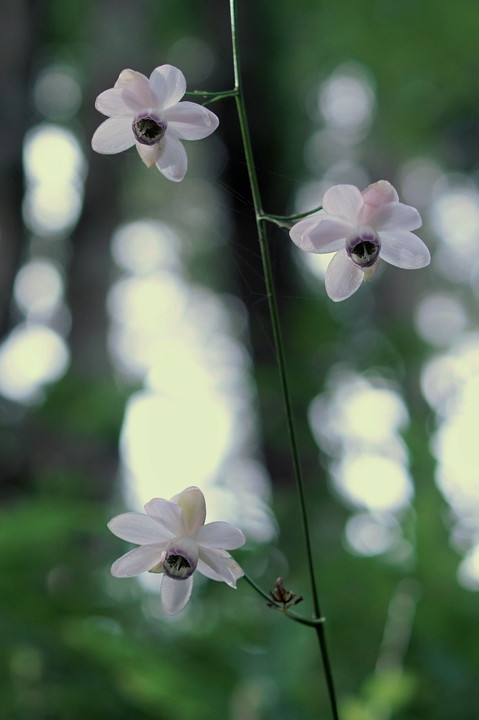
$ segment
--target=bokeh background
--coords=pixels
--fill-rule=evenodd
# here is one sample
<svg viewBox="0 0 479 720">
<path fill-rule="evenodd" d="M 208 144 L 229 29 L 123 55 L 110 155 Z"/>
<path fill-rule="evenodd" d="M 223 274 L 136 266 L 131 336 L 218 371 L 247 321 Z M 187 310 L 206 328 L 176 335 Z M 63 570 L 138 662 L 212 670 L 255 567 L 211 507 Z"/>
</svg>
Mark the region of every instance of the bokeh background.
<svg viewBox="0 0 479 720">
<path fill-rule="evenodd" d="M 329 715 L 315 634 L 268 609 L 243 580 L 237 590 L 198 578 L 187 610 L 175 619 L 162 616 L 156 575 L 141 581 L 112 579 L 109 564 L 129 547 L 108 532 L 105 522 L 119 511 L 139 509 L 153 496 L 168 497 L 193 484 L 204 488 L 210 519 L 225 519 L 243 528 L 248 543 L 234 555 L 265 590 L 282 574 L 288 587 L 306 598 L 298 610 L 311 612 L 304 550 L 248 183 L 233 102 L 227 99 L 212 106 L 221 121 L 217 134 L 188 146 L 189 172 L 178 186 L 143 166 L 134 150 L 115 156 L 94 156 L 89 138 L 102 119 L 93 103 L 126 66 L 148 74 L 158 64 L 171 63 L 183 69 L 190 89 L 221 90 L 233 87 L 227 0 L 5 0 L 0 27 L 0 431 L 1 435 L 0 606 L 0 718 L 7 720 L 69 720 L 110 717 L 120 720 L 306 720 Z M 282 229 L 270 227 L 269 236 L 310 517 L 320 593 L 343 720 L 477 720 L 479 713 L 479 494 L 477 448 L 479 389 L 479 52 L 479 9 L 475 0 L 374 1 L 238 0 L 240 40 L 247 105 L 265 210 L 274 213 L 304 212 L 317 206 L 326 187 L 343 181 L 360 187 L 384 177 L 397 187 L 403 201 L 420 208 L 425 224 L 419 233 L 432 250 L 432 266 L 414 273 L 383 266 L 372 281 L 343 303 L 333 304 L 324 293 L 324 258 L 302 255 Z"/>
</svg>

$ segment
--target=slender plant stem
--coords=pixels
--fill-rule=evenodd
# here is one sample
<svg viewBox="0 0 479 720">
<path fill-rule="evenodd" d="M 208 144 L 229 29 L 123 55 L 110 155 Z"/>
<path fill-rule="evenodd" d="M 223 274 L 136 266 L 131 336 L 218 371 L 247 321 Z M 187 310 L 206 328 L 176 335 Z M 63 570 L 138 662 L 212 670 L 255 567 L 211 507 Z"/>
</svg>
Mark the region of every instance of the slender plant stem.
<svg viewBox="0 0 479 720">
<path fill-rule="evenodd" d="M 271 215 L 263 214 L 259 219 L 264 222 L 268 222 L 282 228 L 291 228 L 292 223 L 288 221 L 283 219 L 284 218 L 275 217 Z"/>
<path fill-rule="evenodd" d="M 235 88 L 234 90 L 213 92 L 198 91 L 186 92 L 185 97 L 197 99 L 198 98 L 203 98 L 206 100 L 201 104 L 208 105 L 228 97 L 234 97 L 237 95 L 237 91 Z"/>
<path fill-rule="evenodd" d="M 312 592 L 314 618 L 318 620 L 322 618 L 314 573 L 312 552 L 301 469 L 295 431 L 288 383 L 287 379 L 285 358 L 271 264 L 267 241 L 266 228 L 253 154 L 242 89 L 240 67 L 240 58 L 237 31 L 236 0 L 230 0 L 231 34 L 232 38 L 235 98 L 255 212 L 258 236 L 261 252 L 267 294 L 284 403 L 294 471 L 299 498 L 303 526 L 307 560 Z M 334 684 L 323 622 L 315 626 L 321 652 L 332 713 L 334 720 L 339 720 Z"/>
<path fill-rule="evenodd" d="M 253 589 L 259 594 L 269 603 L 276 605 L 276 602 L 258 585 L 245 573 L 244 578 Z M 279 605 L 276 606 L 280 607 Z"/>
<path fill-rule="evenodd" d="M 319 207 L 304 213 L 285 216 L 281 215 L 267 214 L 262 214 L 258 219 L 275 224 L 281 227 L 285 227 L 289 228 L 296 221 L 309 216 L 318 212 L 323 208 L 320 205 Z"/>
<path fill-rule="evenodd" d="M 185 95 L 187 97 L 219 97 L 217 98 L 224 97 L 229 97 L 237 95 L 237 89 L 235 88 L 231 90 L 217 91 L 205 91 L 197 90 L 186 92 Z"/>
<path fill-rule="evenodd" d="M 266 219 L 270 218 L 292 222 L 309 216 L 322 210 L 322 204 L 316 208 L 299 214 L 295 214 L 286 216 L 281 215 L 269 214 Z"/>
</svg>

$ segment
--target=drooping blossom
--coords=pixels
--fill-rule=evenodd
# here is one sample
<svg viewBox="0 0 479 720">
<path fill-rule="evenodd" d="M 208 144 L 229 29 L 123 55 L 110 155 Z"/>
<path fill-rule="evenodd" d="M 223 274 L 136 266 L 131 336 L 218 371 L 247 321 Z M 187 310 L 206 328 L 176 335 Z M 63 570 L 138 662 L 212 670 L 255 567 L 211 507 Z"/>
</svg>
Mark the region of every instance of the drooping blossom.
<svg viewBox="0 0 479 720">
<path fill-rule="evenodd" d="M 422 223 L 419 212 L 413 207 L 400 203 L 397 192 L 389 182 L 381 180 L 361 191 L 353 185 L 339 185 L 329 188 L 324 195 L 320 211 L 296 223 L 290 230 L 290 237 L 299 248 L 310 253 L 335 253 L 326 270 L 325 285 L 327 293 L 332 300 L 339 301 L 350 297 L 359 287 L 363 280 L 369 280 L 376 270 L 381 258 L 392 265 L 406 269 L 418 269 L 430 264 L 430 254 L 425 244 L 412 231 L 418 229 Z"/>
<path fill-rule="evenodd" d="M 121 72 L 113 88 L 104 91 L 97 97 L 95 105 L 98 110 L 109 117 L 96 130 L 92 139 L 92 146 L 95 151 L 105 154 L 114 154 L 135 146 L 143 162 L 149 167 L 155 164 L 159 171 L 170 180 L 178 182 L 184 178 L 187 168 L 187 155 L 181 140 L 194 140 L 206 138 L 218 127 L 219 121 L 215 114 L 199 104 L 187 101 L 180 102 L 186 91 L 186 81 L 182 71 L 170 65 L 163 65 L 154 69 L 149 78 L 139 72 L 127 68 Z"/>
<path fill-rule="evenodd" d="M 194 572 L 198 571 L 210 579 L 224 582 L 236 589 L 236 581 L 245 573 L 227 551 L 242 546 L 245 541 L 243 533 L 227 522 L 212 522 L 205 525 L 206 507 L 204 495 L 198 487 L 189 487 L 169 500 L 157 498 L 151 499 L 144 507 L 147 514 L 128 512 L 114 517 L 108 524 L 109 529 L 120 538 L 139 545 L 115 561 L 110 569 L 113 576 L 120 578 L 136 576 L 146 571 L 163 574 L 160 593 L 163 610 L 170 615 L 175 615 L 183 609 L 188 601 L 192 590 Z"/>
</svg>

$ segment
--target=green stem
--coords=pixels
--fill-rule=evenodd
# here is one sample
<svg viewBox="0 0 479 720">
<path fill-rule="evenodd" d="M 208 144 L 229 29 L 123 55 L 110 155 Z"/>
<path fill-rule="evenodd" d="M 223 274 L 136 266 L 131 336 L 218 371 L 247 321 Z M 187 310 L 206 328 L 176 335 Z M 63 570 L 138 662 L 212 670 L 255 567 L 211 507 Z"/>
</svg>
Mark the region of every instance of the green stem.
<svg viewBox="0 0 479 720">
<path fill-rule="evenodd" d="M 226 91 L 212 92 L 198 91 L 194 91 L 185 93 L 185 97 L 194 99 L 199 98 L 205 98 L 206 100 L 203 105 L 211 104 L 225 98 L 234 97 L 237 95 L 237 89 Z"/>
<path fill-rule="evenodd" d="M 320 211 L 323 208 L 320 206 L 312 210 L 304 213 L 286 216 L 269 214 L 265 214 L 261 215 L 259 219 L 268 222 L 278 225 L 280 227 L 284 227 L 289 228 L 296 221 L 309 216 Z"/>
<path fill-rule="evenodd" d="M 253 201 L 270 314 L 286 417 L 294 471 L 299 498 L 306 550 L 307 562 L 311 585 L 313 603 L 314 619 L 318 620 L 322 618 L 315 578 L 302 475 L 296 438 L 287 376 L 285 359 L 270 257 L 268 248 L 265 221 L 252 150 L 252 146 L 241 84 L 240 59 L 237 31 L 236 5 L 235 0 L 230 0 L 231 34 L 232 38 L 235 98 Z M 323 622 L 315 626 L 321 652 L 332 713 L 334 720 L 339 720 L 333 679 Z"/>
<path fill-rule="evenodd" d="M 289 229 L 292 223 L 280 218 L 269 215 L 263 214 L 258 219 L 265 222 L 269 222 L 280 227 Z"/>
<path fill-rule="evenodd" d="M 269 605 L 282 611 L 284 615 L 297 622 L 308 626 L 315 627 L 324 622 L 325 618 L 305 618 L 287 608 L 284 608 L 282 604 L 277 602 L 253 581 L 248 575 L 244 574 L 244 578 L 256 592 L 266 599 Z"/>
</svg>

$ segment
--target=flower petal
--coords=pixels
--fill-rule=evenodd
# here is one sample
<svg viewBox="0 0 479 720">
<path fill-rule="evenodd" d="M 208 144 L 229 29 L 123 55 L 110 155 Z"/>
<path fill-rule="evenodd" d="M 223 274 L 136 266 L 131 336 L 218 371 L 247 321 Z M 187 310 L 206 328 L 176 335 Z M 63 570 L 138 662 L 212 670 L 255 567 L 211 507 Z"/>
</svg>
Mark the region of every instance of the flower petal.
<svg viewBox="0 0 479 720">
<path fill-rule="evenodd" d="M 157 144 L 149 146 L 136 142 L 136 148 L 141 158 L 145 165 L 149 168 L 155 164 L 159 157 L 161 153 L 160 146 Z"/>
<path fill-rule="evenodd" d="M 132 110 L 138 111 L 144 108 L 148 108 L 155 105 L 154 97 L 151 91 L 148 79 L 144 74 L 130 69 L 125 69 L 120 74 L 115 84 L 115 88 L 120 88 L 123 92 L 124 100 L 128 103 Z"/>
<path fill-rule="evenodd" d="M 230 585 L 236 589 L 236 584 L 237 580 L 244 576 L 244 572 L 240 565 L 231 557 L 228 567 L 233 576 L 234 580 L 234 584 Z"/>
<path fill-rule="evenodd" d="M 204 138 L 214 132 L 218 126 L 219 120 L 217 116 L 210 110 L 196 103 L 185 101 L 176 104 L 165 111 L 163 115 L 170 129 L 174 130 L 175 134 L 180 138 L 190 140 L 195 140 Z"/>
<path fill-rule="evenodd" d="M 214 580 L 223 581 L 232 587 L 236 589 L 236 580 L 245 574 L 238 564 L 227 552 L 203 547 L 200 546 L 197 570 L 207 577 Z"/>
<path fill-rule="evenodd" d="M 204 523 L 206 516 L 206 505 L 204 496 L 201 490 L 197 486 L 192 486 L 171 498 L 171 502 L 176 503 L 181 509 L 183 513 L 183 517 L 187 531 L 191 535 L 195 534 Z"/>
<path fill-rule="evenodd" d="M 427 266 L 430 262 L 430 254 L 428 248 L 421 239 L 411 232 L 398 230 L 394 232 L 388 232 L 380 231 L 380 238 L 381 242 L 380 257 L 387 262 L 395 266 L 406 269 L 418 269 Z"/>
<path fill-rule="evenodd" d="M 141 545 L 168 541 L 175 535 L 162 524 L 148 515 L 132 512 L 127 512 L 114 517 L 108 524 L 110 531 L 118 537 L 127 541 Z"/>
<path fill-rule="evenodd" d="M 138 86 L 143 86 L 148 85 L 148 78 L 143 74 L 137 71 L 132 70 L 127 68 L 121 71 L 116 82 L 115 83 L 114 87 L 123 89 L 124 88 Z"/>
<path fill-rule="evenodd" d="M 151 89 L 156 97 L 156 107 L 160 110 L 165 110 L 180 101 L 186 91 L 186 80 L 182 72 L 177 68 L 171 65 L 165 64 L 154 69 L 151 74 L 149 83 Z"/>
<path fill-rule="evenodd" d="M 362 193 L 364 205 L 361 212 L 361 216 L 360 220 L 361 224 L 367 224 L 372 213 L 384 205 L 393 202 L 399 202 L 399 197 L 394 187 L 387 180 L 380 180 L 368 186 Z"/>
<path fill-rule="evenodd" d="M 197 570 L 206 577 L 212 580 L 221 582 L 225 581 L 223 577 L 212 569 L 209 565 L 200 558 L 199 557 L 197 566 Z"/>
<path fill-rule="evenodd" d="M 128 114 L 132 115 L 132 110 L 125 102 L 121 88 L 110 88 L 99 94 L 95 102 L 96 109 L 103 114 L 109 116 L 115 116 Z"/>
<path fill-rule="evenodd" d="M 198 543 L 203 546 L 211 548 L 231 549 L 235 549 L 241 546 L 245 543 L 245 538 L 242 532 L 237 528 L 226 522 L 214 522 L 201 526 L 196 537 Z"/>
<path fill-rule="evenodd" d="M 227 561 L 229 571 L 231 573 L 228 584 L 236 590 L 236 583 L 238 579 L 244 576 L 244 572 L 237 562 L 231 557 Z M 209 579 L 221 582 L 225 582 L 225 578 L 219 574 L 203 560 L 199 559 L 197 569 L 200 572 Z"/>
<path fill-rule="evenodd" d="M 131 116 L 123 115 L 105 120 L 96 130 L 92 138 L 92 147 L 94 151 L 104 154 L 114 154 L 125 150 L 131 147 L 135 144 L 135 138 L 132 129 Z"/>
<path fill-rule="evenodd" d="M 383 231 L 393 231 L 398 230 L 411 231 L 419 228 L 422 224 L 421 216 L 416 208 L 400 203 L 390 203 L 381 207 L 370 216 L 368 223 L 373 229 L 379 232 Z"/>
<path fill-rule="evenodd" d="M 162 581 L 160 593 L 162 605 L 164 612 L 169 615 L 176 615 L 185 607 L 191 595 L 193 584 L 193 576 L 182 580 L 171 578 L 164 575 Z"/>
<path fill-rule="evenodd" d="M 135 576 L 152 568 L 160 562 L 163 550 L 166 543 L 158 543 L 153 545 L 143 545 L 133 549 L 115 561 L 111 568 L 111 574 L 116 577 L 122 578 Z"/>
<path fill-rule="evenodd" d="M 289 232 L 291 238 L 295 244 L 302 249 L 304 249 L 301 243 L 302 237 L 308 235 L 311 229 L 315 227 L 328 216 L 326 214 L 322 209 L 296 222 L 291 228 Z M 307 251 L 312 251 L 308 249 Z"/>
<path fill-rule="evenodd" d="M 379 180 L 366 187 L 362 192 L 363 201 L 368 203 L 377 207 L 381 206 L 390 202 L 398 202 L 399 198 L 398 194 L 392 184 L 385 180 Z"/>
<path fill-rule="evenodd" d="M 144 508 L 147 514 L 155 518 L 155 522 L 160 522 L 163 527 L 172 534 L 169 536 L 179 537 L 183 536 L 186 531 L 182 510 L 176 502 L 160 498 L 154 498 L 145 504 Z"/>
<path fill-rule="evenodd" d="M 357 225 L 359 213 L 363 205 L 363 199 L 361 193 L 358 188 L 352 185 L 337 185 L 328 189 L 323 197 L 322 204 L 323 209 L 330 215 L 336 216 L 354 225 Z"/>
<path fill-rule="evenodd" d="M 331 260 L 326 271 L 325 278 L 325 285 L 328 296 L 334 301 L 341 301 L 351 296 L 359 287 L 363 279 L 363 273 L 354 263 L 349 257 L 345 249 L 337 252 Z"/>
<path fill-rule="evenodd" d="M 157 169 L 168 179 L 175 182 L 180 182 L 185 176 L 187 168 L 187 157 L 186 152 L 180 140 L 175 137 L 170 135 L 167 130 L 166 136 L 161 144 L 160 154 L 156 162 Z"/>
<path fill-rule="evenodd" d="M 345 246 L 344 245 L 346 237 L 351 231 L 352 225 L 338 218 L 332 218 L 322 211 L 300 221 L 293 226 L 290 231 L 290 236 L 294 243 L 304 251 L 314 253 L 323 253 L 334 252 Z"/>
</svg>

